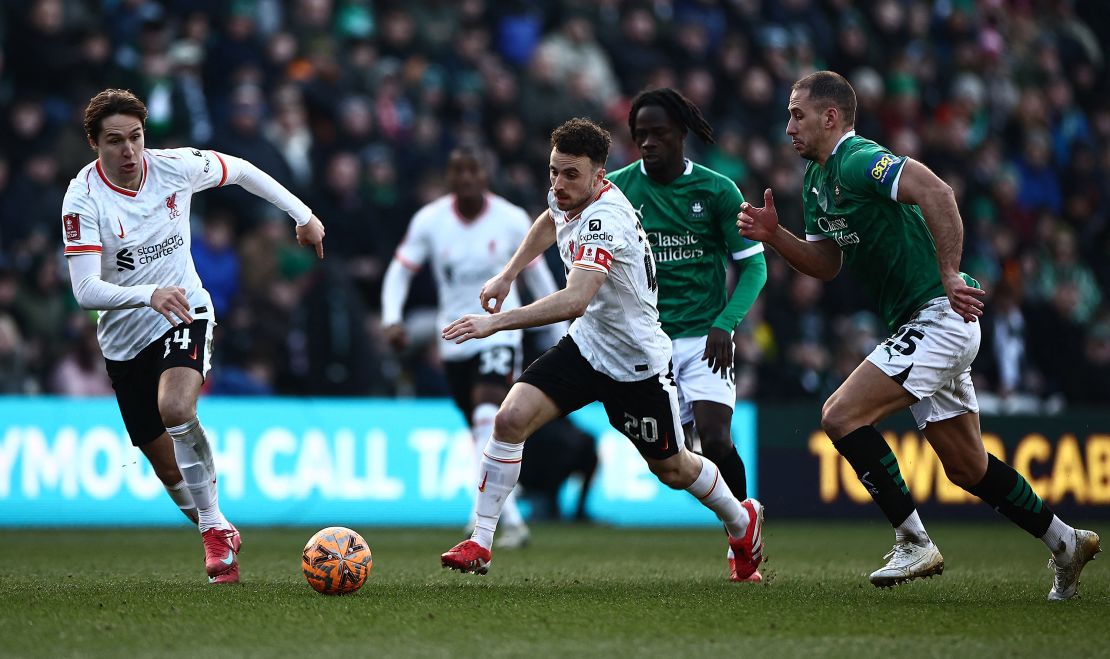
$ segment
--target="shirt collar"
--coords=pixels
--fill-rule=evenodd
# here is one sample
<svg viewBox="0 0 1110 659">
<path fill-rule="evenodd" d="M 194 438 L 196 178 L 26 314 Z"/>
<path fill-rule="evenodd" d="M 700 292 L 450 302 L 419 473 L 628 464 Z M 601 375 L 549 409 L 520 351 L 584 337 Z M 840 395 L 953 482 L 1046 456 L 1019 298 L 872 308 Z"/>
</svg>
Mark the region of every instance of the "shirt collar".
<svg viewBox="0 0 1110 659">
<path fill-rule="evenodd" d="M 693 166 L 693 162 L 688 158 L 684 158 L 685 167 L 684 170 L 683 175 L 688 175 L 692 173 Z M 640 169 L 643 174 L 647 175 L 646 169 L 642 159 L 640 161 Z"/>
<path fill-rule="evenodd" d="M 830 155 L 835 155 L 839 147 L 843 142 L 851 137 L 854 137 L 856 134 L 855 130 L 850 130 L 843 135 L 834 147 Z"/>
</svg>

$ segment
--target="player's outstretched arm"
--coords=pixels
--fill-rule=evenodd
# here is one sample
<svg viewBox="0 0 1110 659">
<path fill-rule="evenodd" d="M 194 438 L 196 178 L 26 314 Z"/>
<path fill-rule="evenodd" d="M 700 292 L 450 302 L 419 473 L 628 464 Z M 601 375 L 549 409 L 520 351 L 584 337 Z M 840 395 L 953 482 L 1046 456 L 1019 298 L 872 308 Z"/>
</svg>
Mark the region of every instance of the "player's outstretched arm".
<svg viewBox="0 0 1110 659">
<path fill-rule="evenodd" d="M 453 322 L 443 329 L 442 338 L 460 343 L 467 340 L 487 337 L 498 331 L 540 326 L 580 317 L 585 311 L 605 280 L 607 273 L 575 267 L 571 269 L 566 288 L 544 297 L 528 305 L 505 312 L 486 315 L 474 314 L 465 316 Z"/>
<path fill-rule="evenodd" d="M 547 209 L 536 218 L 522 242 L 518 247 L 513 256 L 500 273 L 486 282 L 480 293 L 480 301 L 483 309 L 491 313 L 499 313 L 502 305 L 510 290 L 512 283 L 525 267 L 540 255 L 555 242 L 556 234 L 554 222 L 549 211 Z"/>
<path fill-rule="evenodd" d="M 298 243 L 303 246 L 313 245 L 319 258 L 323 258 L 323 240 L 325 233 L 323 224 L 300 199 L 265 172 L 246 160 L 222 153 L 221 162 L 226 169 L 227 178 L 226 183 L 238 185 L 249 192 L 267 201 L 289 214 L 297 224 L 296 235 Z"/>
<path fill-rule="evenodd" d="M 936 245 L 938 265 L 942 282 L 953 309 L 958 314 L 967 322 L 975 322 L 983 313 L 984 303 L 980 298 L 986 291 L 969 286 L 959 274 L 960 263 L 962 255 L 963 225 L 952 188 L 922 163 L 907 158 L 901 170 L 898 182 L 897 201 L 918 206 Z"/>
<path fill-rule="evenodd" d="M 737 227 L 743 237 L 762 242 L 772 247 L 789 262 L 792 267 L 801 273 L 827 281 L 832 279 L 839 273 L 842 263 L 842 253 L 833 240 L 809 241 L 800 239 L 779 223 L 771 189 L 766 189 L 764 197 L 765 204 L 763 208 L 756 208 L 746 201 L 741 204 L 741 210 L 737 217 Z"/>
</svg>

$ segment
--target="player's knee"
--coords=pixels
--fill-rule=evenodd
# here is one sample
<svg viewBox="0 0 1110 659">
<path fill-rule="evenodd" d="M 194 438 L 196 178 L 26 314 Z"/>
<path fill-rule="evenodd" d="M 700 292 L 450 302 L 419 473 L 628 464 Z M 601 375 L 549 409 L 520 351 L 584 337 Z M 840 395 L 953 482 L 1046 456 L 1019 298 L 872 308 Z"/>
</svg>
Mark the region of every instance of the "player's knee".
<svg viewBox="0 0 1110 659">
<path fill-rule="evenodd" d="M 981 465 L 976 461 L 963 461 L 956 463 L 944 464 L 944 468 L 946 476 L 952 483 L 966 490 L 976 485 L 981 482 L 985 474 L 986 468 L 985 459 Z"/>
<path fill-rule="evenodd" d="M 862 424 L 854 418 L 850 410 L 830 397 L 822 407 L 821 425 L 826 434 L 834 441 L 844 437 Z"/>
<path fill-rule="evenodd" d="M 506 442 L 519 442 L 526 439 L 525 433 L 529 420 L 528 415 L 516 408 L 500 408 L 495 417 L 493 434 L 498 440 Z"/>
<path fill-rule="evenodd" d="M 650 469 L 659 480 L 664 484 L 673 489 L 683 489 L 689 485 L 687 478 L 678 464 L 654 464 L 650 465 Z"/>
<path fill-rule="evenodd" d="M 178 399 L 174 401 L 167 397 L 158 399 L 159 410 L 164 426 L 170 428 L 181 425 L 185 423 L 196 416 L 196 410 L 195 406 L 187 401 Z"/>
</svg>

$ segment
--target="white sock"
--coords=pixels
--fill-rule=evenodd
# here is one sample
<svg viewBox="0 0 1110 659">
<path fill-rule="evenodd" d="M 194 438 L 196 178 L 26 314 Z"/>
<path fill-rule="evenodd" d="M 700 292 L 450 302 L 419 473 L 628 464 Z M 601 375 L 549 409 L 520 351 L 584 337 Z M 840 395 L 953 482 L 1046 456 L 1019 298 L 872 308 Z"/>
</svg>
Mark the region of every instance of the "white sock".
<svg viewBox="0 0 1110 659">
<path fill-rule="evenodd" d="M 919 545 L 927 546 L 931 541 L 921 521 L 917 509 L 900 525 L 895 529 L 897 542 L 902 542 L 909 541 Z"/>
<path fill-rule="evenodd" d="M 484 446 L 492 436 L 495 417 L 499 406 L 489 403 L 482 403 L 475 408 L 472 415 L 472 431 L 475 441 L 476 455 L 475 464 L 480 473 Z M 523 517 L 517 505 L 514 491 L 510 493 L 502 506 L 501 518 L 508 526 L 520 526 L 524 524 Z M 481 472 L 477 477 L 481 479 Z"/>
<path fill-rule="evenodd" d="M 1065 523 L 1058 517 L 1054 515 L 1052 520 L 1046 533 L 1040 538 L 1055 556 L 1067 559 L 1071 557 L 1075 550 L 1075 529 Z"/>
<path fill-rule="evenodd" d="M 208 466 L 212 464 L 211 451 L 206 437 L 198 419 L 194 418 L 180 425 L 166 428 L 174 442 L 175 457 L 189 491 L 197 508 L 199 529 L 202 533 L 212 528 L 227 528 L 229 525 L 219 508 L 215 471 Z"/>
<path fill-rule="evenodd" d="M 191 494 L 184 480 L 172 485 L 163 485 L 170 497 L 186 517 L 190 519 L 194 524 L 198 522 L 198 511 Z"/>
<path fill-rule="evenodd" d="M 701 462 L 701 469 L 698 478 L 686 489 L 704 505 L 713 511 L 723 523 L 729 535 L 733 537 L 743 537 L 747 529 L 749 521 L 748 513 L 740 504 L 720 477 L 718 468 L 709 460 L 699 455 L 691 453 L 693 457 Z"/>
<path fill-rule="evenodd" d="M 495 529 L 505 501 L 515 486 L 519 477 L 523 447 L 523 443 L 516 444 L 498 441 L 495 437 L 491 437 L 484 450 L 481 462 L 481 475 L 479 482 L 476 505 L 476 522 L 472 539 L 487 549 L 491 548 Z"/>
</svg>

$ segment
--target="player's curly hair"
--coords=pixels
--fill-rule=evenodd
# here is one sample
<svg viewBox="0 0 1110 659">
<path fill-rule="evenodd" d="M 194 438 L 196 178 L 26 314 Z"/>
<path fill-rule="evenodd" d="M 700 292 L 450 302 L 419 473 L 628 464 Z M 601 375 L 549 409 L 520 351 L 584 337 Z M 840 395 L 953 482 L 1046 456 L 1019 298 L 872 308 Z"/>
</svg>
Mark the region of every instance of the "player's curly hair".
<svg viewBox="0 0 1110 659">
<path fill-rule="evenodd" d="M 705 143 L 710 144 L 715 142 L 712 128 L 706 120 L 697 105 L 675 90 L 670 88 L 660 88 L 640 92 L 633 101 L 628 116 L 628 123 L 631 134 L 635 137 L 636 129 L 636 116 L 641 108 L 647 106 L 657 106 L 662 108 L 671 120 L 695 134 Z"/>
<path fill-rule="evenodd" d="M 105 118 L 115 114 L 134 116 L 145 126 L 148 114 L 145 104 L 130 90 L 116 89 L 106 89 L 93 96 L 86 107 L 84 117 L 84 128 L 86 135 L 93 143 L 97 142 L 102 127 L 102 123 Z"/>
<path fill-rule="evenodd" d="M 801 78 L 792 85 L 791 91 L 808 90 L 810 102 L 827 103 L 837 108 L 840 112 L 846 126 L 854 126 L 857 103 L 855 91 L 847 79 L 837 73 L 830 71 L 818 71 Z"/>
<path fill-rule="evenodd" d="M 609 132 L 596 123 L 586 118 L 574 118 L 565 122 L 554 130 L 551 135 L 551 145 L 561 153 L 578 156 L 586 155 L 594 165 L 603 166 L 607 159 L 610 145 L 612 140 Z"/>
</svg>

